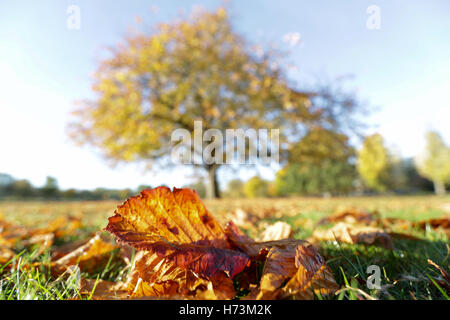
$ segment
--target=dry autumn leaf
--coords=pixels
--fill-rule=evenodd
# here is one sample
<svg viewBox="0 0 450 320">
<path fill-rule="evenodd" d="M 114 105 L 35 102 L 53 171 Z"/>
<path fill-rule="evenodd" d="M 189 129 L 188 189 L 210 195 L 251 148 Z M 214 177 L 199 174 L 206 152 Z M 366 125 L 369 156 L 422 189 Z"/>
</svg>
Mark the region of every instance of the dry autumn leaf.
<svg viewBox="0 0 450 320">
<path fill-rule="evenodd" d="M 150 190 L 144 190 L 140 196 L 133 197 L 117 208 L 115 216 L 110 218 L 106 230 L 117 236 L 120 241 L 146 253 L 138 256 L 132 272 L 133 276 L 129 284 L 133 287 L 133 296 L 168 296 L 176 294 L 193 297 L 209 294 L 209 298 L 216 296 L 214 288 L 226 283 L 227 298 L 232 298 L 235 294 L 232 284 L 232 278 L 244 269 L 248 262 L 248 256 L 244 253 L 231 249 L 226 237 L 225 232 L 203 205 L 196 193 L 188 189 L 176 189 L 172 192 L 166 186 Z"/>
<path fill-rule="evenodd" d="M 81 270 L 86 271 L 93 270 L 105 264 L 109 258 L 109 254 L 115 249 L 119 247 L 103 240 L 99 234 L 96 235 L 80 246 L 79 247 L 63 256 L 52 263 L 52 271 L 58 274 L 64 271 L 68 267 L 77 264 Z"/>
<path fill-rule="evenodd" d="M 443 218 L 429 219 L 431 220 L 422 221 L 414 223 L 413 224 L 414 227 L 418 227 L 422 229 L 425 229 L 427 225 L 434 229 L 442 229 L 449 238 L 450 236 L 450 217 L 441 217 Z"/>
<path fill-rule="evenodd" d="M 292 236 L 292 228 L 288 223 L 280 221 L 266 227 L 259 238 L 256 240 L 263 241 L 274 241 L 289 238 Z"/>
<path fill-rule="evenodd" d="M 230 222 L 225 230 L 216 221 L 204 206 L 195 192 L 188 189 L 176 189 L 172 191 L 164 186 L 149 190 L 144 190 L 139 196 L 130 198 L 115 211 L 115 215 L 110 218 L 106 230 L 115 235 L 120 241 L 137 249 L 137 255 L 129 277 L 125 285 L 132 298 L 141 297 L 158 297 L 162 298 L 179 297 L 186 299 L 232 299 L 236 294 L 232 280 L 238 273 L 247 278 L 247 286 L 253 285 L 259 280 L 255 276 L 258 262 L 266 262 L 263 278 L 255 288 L 255 298 L 305 298 L 310 299 L 318 292 L 325 294 L 335 290 L 336 284 L 332 275 L 319 253 L 306 241 L 289 239 L 273 241 L 256 242 L 244 235 L 234 223 Z M 269 238 L 279 238 L 291 232 L 283 225 L 282 232 Z M 286 257 L 284 264 L 279 261 L 282 257 Z M 281 274 L 276 269 L 281 268 Z"/>
<path fill-rule="evenodd" d="M 259 287 L 253 289 L 253 292 L 245 299 L 256 299 L 260 300 L 277 299 L 287 299 L 312 300 L 318 294 L 325 296 L 333 293 L 340 288 L 334 278 L 334 276 L 322 257 L 311 244 L 303 242 L 291 242 L 285 246 L 274 246 L 270 248 L 266 258 Z"/>
<path fill-rule="evenodd" d="M 16 253 L 9 248 L 5 246 L 1 246 L 0 244 L 0 267 L 8 262 L 13 258 L 15 257 Z"/>
<path fill-rule="evenodd" d="M 317 224 L 318 225 L 329 223 L 344 222 L 350 224 L 355 224 L 355 223 L 367 225 L 376 225 L 379 220 L 379 214 L 376 212 L 368 212 L 353 208 L 347 208 L 343 209 L 339 209 L 334 213 L 330 216 L 324 218 L 320 220 Z"/>
<path fill-rule="evenodd" d="M 430 259 L 427 259 L 428 264 L 431 265 L 437 269 L 441 274 L 444 280 L 450 285 L 450 275 L 445 269 L 434 262 Z"/>
<path fill-rule="evenodd" d="M 121 299 L 125 299 L 129 298 L 129 293 L 125 288 L 124 284 L 120 282 L 118 283 L 109 281 L 81 278 L 80 281 L 79 290 L 80 294 L 90 296 L 94 300 L 106 300 Z"/>
<path fill-rule="evenodd" d="M 321 241 L 337 241 L 346 243 L 353 244 L 361 243 L 370 245 L 379 242 L 383 247 L 388 248 L 393 248 L 391 238 L 389 234 L 383 230 L 375 227 L 367 226 L 357 226 L 346 223 L 340 222 L 330 229 L 322 230 L 315 230 L 313 233 L 313 239 Z"/>
<path fill-rule="evenodd" d="M 323 258 L 314 248 L 311 244 L 303 240 L 285 239 L 274 241 L 256 242 L 244 235 L 231 221 L 227 226 L 226 231 L 230 241 L 236 248 L 239 248 L 250 256 L 253 261 L 264 261 L 264 266 L 261 279 L 258 287 L 253 287 L 251 294 L 245 299 L 313 299 L 315 294 L 319 293 L 325 295 L 332 293 L 338 289 L 338 286 L 331 271 L 325 263 Z"/>
<path fill-rule="evenodd" d="M 174 262 L 155 253 L 141 251 L 137 254 L 134 267 L 132 269 L 126 285 L 132 297 L 153 297 L 168 298 L 174 296 L 178 296 L 191 299 L 230 299 L 235 296 L 235 292 L 232 280 L 222 272 L 212 276 L 209 280 L 200 277 L 192 270 L 179 267 Z"/>
<path fill-rule="evenodd" d="M 0 245 L 12 247 L 21 240 L 22 244 L 27 246 L 39 244 L 39 252 L 41 253 L 52 245 L 55 238 L 59 238 L 73 233 L 80 227 L 81 223 L 79 218 L 68 217 L 61 217 L 48 223 L 47 226 L 39 228 L 34 228 L 14 225 L 4 220 L 0 220 Z"/>
<path fill-rule="evenodd" d="M 114 216 L 110 218 L 106 230 L 113 234 L 121 241 L 137 249 L 146 250 L 149 243 L 165 240 L 172 243 L 189 243 L 213 246 L 217 248 L 228 248 L 225 233 L 220 225 L 207 210 L 195 192 L 191 190 L 174 188 L 173 193 L 168 187 L 160 187 L 153 189 L 145 190 L 138 196 L 129 198 L 125 203 L 117 208 Z"/>
</svg>

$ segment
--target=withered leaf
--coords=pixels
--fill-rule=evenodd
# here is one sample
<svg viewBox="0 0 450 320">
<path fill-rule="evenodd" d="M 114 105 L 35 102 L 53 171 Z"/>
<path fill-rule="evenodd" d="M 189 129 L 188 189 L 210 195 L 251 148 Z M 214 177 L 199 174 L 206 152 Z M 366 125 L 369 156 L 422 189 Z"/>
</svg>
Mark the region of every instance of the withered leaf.
<svg viewBox="0 0 450 320">
<path fill-rule="evenodd" d="M 191 270 L 197 274 L 207 277 L 212 277 L 222 271 L 226 273 L 232 278 L 243 270 L 248 261 L 248 256 L 245 254 L 237 251 L 191 244 L 178 244 L 176 245 L 165 242 L 156 242 L 147 245 L 148 250 L 156 253 L 159 257 L 166 258 L 177 266 L 183 268 Z"/>
<path fill-rule="evenodd" d="M 174 188 L 173 193 L 168 187 L 159 187 L 142 191 L 139 196 L 132 197 L 116 209 L 114 217 L 110 217 L 106 230 L 113 234 L 120 240 L 138 249 L 146 250 L 149 243 L 165 240 L 172 243 L 193 243 L 213 246 L 217 248 L 229 248 L 224 230 L 208 211 L 203 204 L 195 191 L 188 189 L 180 189 Z"/>
<path fill-rule="evenodd" d="M 442 229 L 449 238 L 450 236 L 450 217 L 441 217 L 443 218 L 439 218 L 422 221 L 413 223 L 413 226 L 416 227 L 423 229 L 428 225 L 432 228 L 435 229 Z"/>
<path fill-rule="evenodd" d="M 445 281 L 447 281 L 449 285 L 450 283 L 450 276 L 449 272 L 448 272 L 442 267 L 437 264 L 430 259 L 427 260 L 427 261 L 429 265 L 431 265 L 437 269 L 441 274 Z"/>
<path fill-rule="evenodd" d="M 81 277 L 80 282 L 79 290 L 80 294 L 85 295 L 91 296 L 91 300 L 106 300 L 125 299 L 129 298 L 129 294 L 125 287 L 124 283 L 120 282 L 114 282 L 102 280 L 98 280 L 82 278 Z"/>
<path fill-rule="evenodd" d="M 265 258 L 269 251 L 273 247 L 277 247 L 283 249 L 293 245 L 306 244 L 309 242 L 303 240 L 285 239 L 270 241 L 257 242 L 245 235 L 234 223 L 230 221 L 226 227 L 226 232 L 228 240 L 233 248 L 237 249 L 245 253 L 249 256 L 253 258 L 257 257 L 266 259 Z"/>
<path fill-rule="evenodd" d="M 299 245 L 296 250 L 295 264 L 298 269 L 296 274 L 283 288 L 283 298 L 306 299 L 313 299 L 315 294 L 320 294 L 323 296 L 333 293 L 339 288 L 331 271 L 326 264 L 322 256 L 316 251 L 312 245 Z"/>
<path fill-rule="evenodd" d="M 330 216 L 324 218 L 319 221 L 316 225 L 321 225 L 327 223 L 346 222 L 344 223 L 353 224 L 355 223 L 367 225 L 372 225 L 376 224 L 379 220 L 379 216 L 378 212 L 369 212 L 361 210 L 354 208 L 345 208 L 343 209 L 339 209 L 334 213 Z"/>
<path fill-rule="evenodd" d="M 319 293 L 323 296 L 333 293 L 339 288 L 330 270 L 326 264 L 323 258 L 314 248 L 311 244 L 294 244 L 293 242 L 288 246 L 283 248 L 274 246 L 270 249 L 264 266 L 259 288 L 258 290 L 254 290 L 247 299 L 287 299 L 310 300 L 314 298 L 314 295 Z"/>
<path fill-rule="evenodd" d="M 292 228 L 288 223 L 280 221 L 266 227 L 264 231 L 262 233 L 258 240 L 261 241 L 274 241 L 289 238 L 292 236 Z"/>
<path fill-rule="evenodd" d="M 132 269 L 131 276 L 128 282 L 128 287 L 134 297 L 139 296 L 148 296 L 165 297 L 175 295 L 179 295 L 190 298 L 197 298 L 201 296 L 228 298 L 234 297 L 235 293 L 231 278 L 242 271 L 248 263 L 248 256 L 244 253 L 231 249 L 223 229 L 206 209 L 195 192 L 188 189 L 176 189 L 172 192 L 169 188 L 161 187 L 142 191 L 140 195 L 129 199 L 117 209 L 114 216 L 110 218 L 106 230 L 115 235 L 120 241 L 141 251 Z M 215 290 L 219 286 L 222 290 Z"/>
<path fill-rule="evenodd" d="M 388 233 L 381 229 L 375 227 L 365 226 L 357 226 L 348 224 L 346 223 L 340 222 L 330 229 L 322 230 L 315 230 L 313 233 L 313 238 L 320 241 L 337 241 L 346 243 L 353 244 L 361 243 L 370 245 L 379 242 L 383 247 L 388 248 L 392 248 L 392 242 L 391 238 Z"/>
<path fill-rule="evenodd" d="M 9 248 L 5 246 L 1 246 L 0 244 L 0 267 L 5 264 L 12 259 L 16 255 L 14 251 L 13 251 Z"/>
<path fill-rule="evenodd" d="M 217 273 L 209 279 L 205 279 L 198 276 L 191 270 L 182 268 L 178 266 L 172 261 L 155 253 L 141 251 L 137 253 L 135 264 L 129 277 L 127 283 L 128 290 L 132 293 L 132 297 L 161 297 L 166 298 L 172 296 L 178 296 L 191 299 L 201 299 L 206 296 L 210 299 L 232 299 L 236 294 L 234 289 L 232 280 L 223 273 Z"/>
<path fill-rule="evenodd" d="M 109 260 L 109 255 L 117 246 L 105 241 L 101 237 L 99 233 L 94 236 L 85 243 L 76 249 L 53 262 L 53 271 L 59 273 L 69 266 L 78 264 L 81 270 L 86 271 L 93 270 L 105 264 Z"/>
<path fill-rule="evenodd" d="M 316 292 L 327 293 L 333 288 L 334 278 L 321 257 L 308 242 L 302 240 L 284 239 L 273 241 L 256 242 L 243 234 L 241 230 L 231 222 L 224 231 L 203 205 L 196 193 L 188 189 L 176 189 L 172 192 L 166 186 L 144 191 L 139 196 L 130 198 L 115 211 L 115 215 L 109 219 L 106 229 L 121 241 L 139 250 L 126 285 L 132 298 L 143 297 L 156 297 L 160 298 L 181 297 L 188 299 L 229 299 L 234 297 L 236 293 L 231 279 L 238 274 L 252 273 L 257 265 L 256 261 L 266 262 L 262 282 L 257 290 L 261 290 L 255 298 L 311 298 Z M 250 276 L 250 286 L 254 277 Z M 306 249 L 299 251 L 299 246 Z M 280 260 L 285 261 L 280 265 Z"/>
</svg>

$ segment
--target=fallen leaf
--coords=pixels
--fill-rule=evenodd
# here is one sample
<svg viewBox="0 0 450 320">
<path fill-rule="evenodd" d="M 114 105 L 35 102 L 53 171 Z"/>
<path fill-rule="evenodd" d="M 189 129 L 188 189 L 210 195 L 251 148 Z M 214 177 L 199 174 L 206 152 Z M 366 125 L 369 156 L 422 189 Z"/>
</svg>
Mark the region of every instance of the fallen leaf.
<svg viewBox="0 0 450 320">
<path fill-rule="evenodd" d="M 44 251 L 52 246 L 54 239 L 54 234 L 52 233 L 46 233 L 42 234 L 37 234 L 22 242 L 23 245 L 27 246 L 34 245 L 38 245 L 38 254 L 42 254 Z"/>
<path fill-rule="evenodd" d="M 150 243 L 165 240 L 172 243 L 193 243 L 213 246 L 219 248 L 229 248 L 224 230 L 208 211 L 203 204 L 195 191 L 188 189 L 180 189 L 174 188 L 173 193 L 168 187 L 158 187 L 158 188 L 143 190 L 139 196 L 131 197 L 122 205 L 117 208 L 114 216 L 109 218 L 108 224 L 105 230 L 113 234 L 121 241 L 137 249 L 146 250 L 146 246 Z"/>
<path fill-rule="evenodd" d="M 191 270 L 182 268 L 178 266 L 172 261 L 155 253 L 141 251 L 136 255 L 136 260 L 127 282 L 127 286 L 132 297 L 154 297 L 165 298 L 173 296 L 178 296 L 191 299 L 200 299 L 203 297 L 211 299 L 230 299 L 234 297 L 236 293 L 234 289 L 232 280 L 223 273 L 217 273 L 208 280 L 200 277 Z"/>
<path fill-rule="evenodd" d="M 110 258 L 110 254 L 114 249 L 118 248 L 117 246 L 105 241 L 101 238 L 100 234 L 97 234 L 81 246 L 60 258 L 52 263 L 53 269 L 56 273 L 60 273 L 70 266 L 77 264 L 81 270 L 88 272 L 105 265 Z"/>
<path fill-rule="evenodd" d="M 449 285 L 450 283 L 450 274 L 443 268 L 434 262 L 430 259 L 428 259 L 427 262 L 431 265 L 437 269 L 438 269 L 445 281 L 447 281 Z"/>
<path fill-rule="evenodd" d="M 353 244 L 361 243 L 370 245 L 379 242 L 383 247 L 388 248 L 393 248 L 391 238 L 388 233 L 381 229 L 375 227 L 365 226 L 357 226 L 348 224 L 346 223 L 340 222 L 330 229 L 322 230 L 315 230 L 313 233 L 313 238 L 320 241 L 337 241 L 346 243 Z"/>
<path fill-rule="evenodd" d="M 132 298 L 155 297 L 161 298 L 180 297 L 187 299 L 232 299 L 236 294 L 232 279 L 239 274 L 251 279 L 245 284 L 249 287 L 257 282 L 254 276 L 257 267 L 266 261 L 266 277 L 264 281 L 265 292 L 272 298 L 310 298 L 316 292 L 326 293 L 330 290 L 320 285 L 329 285 L 334 278 L 324 263 L 323 259 L 308 242 L 301 240 L 285 239 L 273 241 L 256 242 L 245 235 L 234 223 L 230 222 L 224 230 L 207 210 L 194 191 L 187 189 L 169 189 L 164 186 L 149 190 L 145 190 L 138 196 L 129 199 L 115 211 L 115 215 L 109 219 L 106 229 L 118 238 L 123 243 L 130 245 L 138 250 L 134 264 L 126 284 Z M 290 255 L 282 268 L 283 272 L 282 281 L 275 279 L 276 266 L 286 250 Z M 271 234 L 271 239 L 281 237 L 282 231 L 276 235 Z M 295 249 L 303 246 L 308 249 L 301 251 Z M 286 288 L 283 283 L 291 283 Z M 275 296 L 268 292 L 276 292 Z"/>
<path fill-rule="evenodd" d="M 379 220 L 379 214 L 376 212 L 372 212 L 374 213 L 364 211 L 354 208 L 345 208 L 343 209 L 339 209 L 333 214 L 320 220 L 316 225 L 322 225 L 328 223 L 344 222 L 348 224 L 355 224 L 355 223 L 367 225 L 372 225 L 376 224 Z"/>
<path fill-rule="evenodd" d="M 289 297 L 297 299 L 314 299 L 314 294 L 324 296 L 334 293 L 339 287 L 337 284 L 331 271 L 326 264 L 323 258 L 312 245 L 299 245 L 296 250 L 295 264 L 298 269 L 296 274 L 283 288 L 283 298 Z"/>
<path fill-rule="evenodd" d="M 10 261 L 16 255 L 14 251 L 13 251 L 8 247 L 4 246 L 0 246 L 0 267 Z"/>
<path fill-rule="evenodd" d="M 312 300 L 316 294 L 327 295 L 334 293 L 339 287 L 336 282 L 332 273 L 322 257 L 311 244 L 299 244 L 282 248 L 274 246 L 270 249 L 265 262 L 261 279 L 259 290 L 253 292 L 247 299 L 256 299 L 260 300 L 275 299 L 287 299 Z"/>
<path fill-rule="evenodd" d="M 288 224 L 285 222 L 279 221 L 267 227 L 266 228 L 261 235 L 257 240 L 262 241 L 274 241 L 289 238 L 292 236 L 292 227 Z"/>
<path fill-rule="evenodd" d="M 447 237 L 450 237 L 450 217 L 441 217 L 443 218 L 439 218 L 422 221 L 413 223 L 413 227 L 417 227 L 423 229 L 425 229 L 427 225 L 434 229 L 441 229 L 446 233 Z"/>
<path fill-rule="evenodd" d="M 132 269 L 132 276 L 128 284 L 133 296 L 163 296 L 180 295 L 192 298 L 206 295 L 210 298 L 219 296 L 224 297 L 223 293 L 218 294 L 214 289 L 224 283 L 228 283 L 225 297 L 232 298 L 235 294 L 231 278 L 242 271 L 248 263 L 248 256 L 241 252 L 231 249 L 224 231 L 220 225 L 207 210 L 194 191 L 187 189 L 176 189 L 172 192 L 169 188 L 161 187 L 142 191 L 140 196 L 130 198 L 116 210 L 115 215 L 110 218 L 106 230 L 112 233 L 122 242 L 142 251 Z M 226 274 L 228 281 L 223 279 Z"/>
<path fill-rule="evenodd" d="M 98 280 L 82 278 L 81 277 L 79 289 L 80 294 L 90 296 L 92 300 L 108 300 L 125 299 L 129 298 L 129 294 L 125 287 L 125 284 L 121 282 L 114 282 L 102 280 Z"/>
</svg>

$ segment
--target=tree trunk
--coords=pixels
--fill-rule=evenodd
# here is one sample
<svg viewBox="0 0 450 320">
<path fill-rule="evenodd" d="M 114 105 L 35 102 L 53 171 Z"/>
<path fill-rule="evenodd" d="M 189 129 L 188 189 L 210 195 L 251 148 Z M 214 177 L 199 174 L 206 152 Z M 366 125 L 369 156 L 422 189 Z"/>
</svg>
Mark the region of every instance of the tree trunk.
<svg viewBox="0 0 450 320">
<path fill-rule="evenodd" d="M 433 181 L 434 185 L 434 189 L 436 194 L 439 195 L 444 195 L 446 194 L 446 190 L 445 185 L 442 181 Z"/>
<path fill-rule="evenodd" d="M 208 199 L 220 198 L 220 192 L 217 178 L 217 174 L 218 166 L 211 166 L 206 168 L 208 172 L 208 179 L 206 187 L 206 195 Z"/>
</svg>

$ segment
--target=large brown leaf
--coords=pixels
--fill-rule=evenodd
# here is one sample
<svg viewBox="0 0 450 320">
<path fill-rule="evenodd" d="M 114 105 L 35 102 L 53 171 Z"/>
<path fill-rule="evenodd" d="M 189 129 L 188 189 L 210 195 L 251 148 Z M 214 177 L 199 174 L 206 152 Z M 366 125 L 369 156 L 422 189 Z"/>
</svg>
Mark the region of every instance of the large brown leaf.
<svg viewBox="0 0 450 320">
<path fill-rule="evenodd" d="M 128 289 L 131 293 L 132 297 L 152 297 L 167 298 L 173 296 L 178 296 L 191 299 L 232 299 L 236 294 L 234 289 L 232 280 L 222 272 L 219 272 L 207 279 L 200 277 L 192 270 L 179 267 L 172 261 L 166 257 L 160 256 L 156 253 L 141 251 L 136 255 L 136 260 L 127 282 Z"/>
<path fill-rule="evenodd" d="M 249 298 L 269 299 L 286 298 L 312 298 L 317 291 L 323 294 L 331 291 L 335 286 L 334 278 L 321 257 L 308 242 L 302 240 L 284 239 L 273 241 L 255 242 L 244 234 L 237 226 L 230 222 L 224 231 L 203 205 L 195 192 L 188 189 L 176 189 L 172 192 L 167 187 L 160 187 L 155 189 L 142 191 L 140 196 L 130 198 L 115 211 L 115 215 L 110 218 L 106 230 L 112 233 L 121 241 L 139 250 L 126 285 L 132 298 L 153 297 L 163 298 L 180 297 L 187 299 L 229 299 L 235 296 L 232 278 L 239 274 L 243 275 L 247 285 L 258 285 Z M 257 270 L 265 262 L 262 281 L 258 282 Z M 305 248 L 302 252 L 299 248 Z"/>
<path fill-rule="evenodd" d="M 203 204 L 195 191 L 188 189 L 180 189 L 174 188 L 173 193 L 168 187 L 160 187 L 153 189 L 145 190 L 138 196 L 132 197 L 116 209 L 114 217 L 110 217 L 106 230 L 112 233 L 120 240 L 138 249 L 146 250 L 149 243 L 165 240 L 172 243 L 193 243 L 213 246 L 217 248 L 228 248 L 224 230 L 208 211 Z"/>
<path fill-rule="evenodd" d="M 172 192 L 167 187 L 161 187 L 149 190 L 144 190 L 139 196 L 130 198 L 116 210 L 115 215 L 110 218 L 106 230 L 112 233 L 121 241 L 141 251 L 133 267 L 128 284 L 133 296 L 147 296 L 166 297 L 174 295 L 181 295 L 189 298 L 208 297 L 232 298 L 235 294 L 231 279 L 245 268 L 249 259 L 245 253 L 231 249 L 223 229 L 203 205 L 195 191 L 187 189 L 176 189 Z"/>
</svg>

